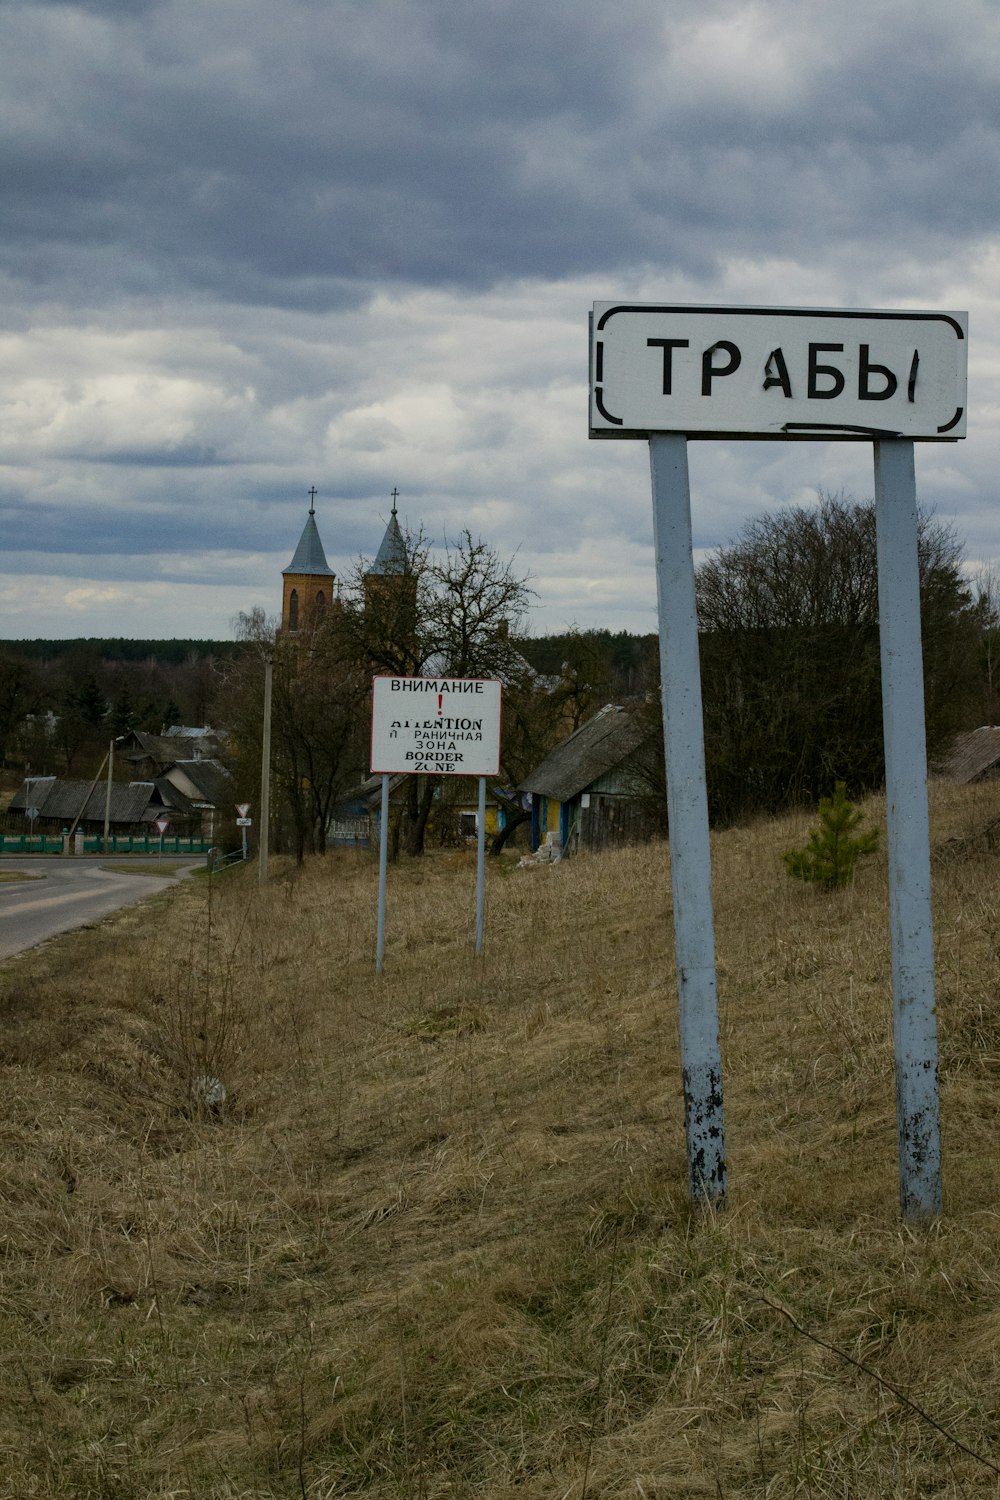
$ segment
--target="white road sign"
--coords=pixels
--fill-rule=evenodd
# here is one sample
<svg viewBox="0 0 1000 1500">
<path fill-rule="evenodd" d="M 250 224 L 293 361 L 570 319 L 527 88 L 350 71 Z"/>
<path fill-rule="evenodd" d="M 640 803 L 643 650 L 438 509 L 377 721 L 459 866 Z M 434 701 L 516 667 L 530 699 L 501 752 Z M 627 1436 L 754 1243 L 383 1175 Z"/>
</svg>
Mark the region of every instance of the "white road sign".
<svg viewBox="0 0 1000 1500">
<path fill-rule="evenodd" d="M 156 820 L 155 821 L 155 826 L 161 837 L 165 833 L 169 825 L 167 818 L 161 818 Z"/>
<path fill-rule="evenodd" d="M 722 437 L 843 440 L 891 436 L 925 440 L 952 440 L 966 436 L 968 317 L 964 312 L 702 307 L 595 302 L 591 322 L 590 437 L 647 438 L 651 433 L 680 432 L 692 438 Z"/>
<path fill-rule="evenodd" d="M 237 827 L 252 827 L 252 819 L 248 817 L 238 817 L 235 821 Z"/>
<path fill-rule="evenodd" d="M 238 817 L 241 818 L 246 818 L 250 812 L 251 804 L 247 803 L 235 804 Z"/>
<path fill-rule="evenodd" d="M 501 720 L 501 682 L 485 679 L 377 677 L 373 680 L 371 751 L 372 774 L 424 773 L 446 775 L 487 776 L 498 775 Z"/>
</svg>

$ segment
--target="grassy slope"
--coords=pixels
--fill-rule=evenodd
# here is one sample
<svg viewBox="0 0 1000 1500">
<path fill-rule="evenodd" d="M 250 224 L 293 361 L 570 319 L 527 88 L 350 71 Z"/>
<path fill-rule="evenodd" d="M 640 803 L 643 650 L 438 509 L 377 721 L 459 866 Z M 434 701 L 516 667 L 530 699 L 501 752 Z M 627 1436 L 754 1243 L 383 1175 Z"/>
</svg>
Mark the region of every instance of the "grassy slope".
<svg viewBox="0 0 1000 1500">
<path fill-rule="evenodd" d="M 474 866 L 446 855 L 391 872 L 386 976 L 373 977 L 375 869 L 359 855 L 314 862 L 298 880 L 283 872 L 262 896 L 251 878 L 186 886 L 0 969 L 0 1050 L 5 1098 L 0 1163 L 0 1494 L 70 1497 L 571 1497 L 996 1495 L 998 1474 L 957 1443 L 1000 1465 L 1000 1161 L 995 1142 L 1000 1057 L 998 856 L 975 842 L 936 865 L 947 1217 L 920 1233 L 898 1223 L 884 866 L 873 860 L 850 891 L 826 897 L 787 879 L 779 856 L 808 826 L 796 819 L 723 833 L 715 841 L 715 885 L 732 1202 L 725 1214 L 692 1213 L 687 1205 L 666 866 L 662 845 L 528 872 L 490 867 L 486 962 L 472 959 Z M 969 833 L 1000 812 L 1000 788 L 935 791 L 935 841 Z M 219 1076 L 230 1093 L 223 1113 L 199 1112 L 191 1081 Z M 873 1376 L 880 1374 L 948 1430 L 946 1437 Z"/>
</svg>

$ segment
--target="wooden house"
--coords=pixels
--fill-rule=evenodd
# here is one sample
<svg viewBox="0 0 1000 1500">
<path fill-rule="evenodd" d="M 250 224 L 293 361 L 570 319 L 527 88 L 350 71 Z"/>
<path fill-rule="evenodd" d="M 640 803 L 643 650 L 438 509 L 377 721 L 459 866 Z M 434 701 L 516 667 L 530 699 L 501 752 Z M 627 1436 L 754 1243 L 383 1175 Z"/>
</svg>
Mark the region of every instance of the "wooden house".
<svg viewBox="0 0 1000 1500">
<path fill-rule="evenodd" d="M 960 784 L 1000 776 L 1000 726 L 983 726 L 959 737 L 954 744 L 948 757 L 936 767 L 936 773 L 941 779 Z"/>
<path fill-rule="evenodd" d="M 9 814 L 28 825 L 33 833 L 58 834 L 76 825 L 85 833 L 102 833 L 107 816 L 110 831 L 115 835 L 141 836 L 151 832 L 156 819 L 168 816 L 173 827 L 176 815 L 165 797 L 163 788 L 153 781 L 137 781 L 126 784 L 113 782 L 109 790 L 103 780 L 66 780 L 52 776 L 28 778 L 18 789 L 10 803 Z"/>
<path fill-rule="evenodd" d="M 167 767 L 159 781 L 168 787 L 167 800 L 176 802 L 178 807 L 186 805 L 193 816 L 199 818 L 201 835 L 212 842 L 223 824 L 235 815 L 235 795 L 233 779 L 228 770 L 218 761 L 210 757 L 200 757 L 195 759 L 176 760 Z"/>
<path fill-rule="evenodd" d="M 609 704 L 557 746 L 522 782 L 519 790 L 531 796 L 531 840 L 533 849 L 545 842 L 557 843 L 566 854 L 579 849 L 594 850 L 642 841 L 662 829 L 662 813 L 651 796 L 649 725 L 638 713 Z"/>
<path fill-rule="evenodd" d="M 374 774 L 339 798 L 335 805 L 326 840 L 330 845 L 378 848 L 379 841 L 382 777 Z M 478 836 L 478 789 L 472 777 L 443 778 L 436 795 L 434 817 L 440 835 L 442 823 L 449 822 L 454 840 L 463 843 L 476 841 Z M 485 837 L 489 839 L 504 828 L 508 815 L 505 807 L 498 801 L 487 781 Z M 394 819 L 399 809 L 407 807 L 411 794 L 411 777 L 405 773 L 390 776 L 390 816 Z M 507 800 L 520 801 L 520 794 L 498 788 Z"/>
<path fill-rule="evenodd" d="M 129 762 L 136 774 L 155 778 L 161 775 L 174 762 L 182 760 L 218 757 L 223 748 L 221 736 L 209 727 L 194 729 L 173 726 L 165 733 L 158 735 L 134 729 L 124 736 L 116 754 Z"/>
</svg>

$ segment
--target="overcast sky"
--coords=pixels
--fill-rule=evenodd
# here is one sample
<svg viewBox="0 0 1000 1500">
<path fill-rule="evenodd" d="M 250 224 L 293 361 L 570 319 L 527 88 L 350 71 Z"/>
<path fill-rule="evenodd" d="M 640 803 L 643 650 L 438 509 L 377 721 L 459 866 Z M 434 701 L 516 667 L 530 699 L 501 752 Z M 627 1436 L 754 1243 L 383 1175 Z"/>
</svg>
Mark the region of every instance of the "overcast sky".
<svg viewBox="0 0 1000 1500">
<path fill-rule="evenodd" d="M 919 497 L 963 536 L 970 565 L 1000 557 L 1000 293 L 1000 9 L 995 0 L 615 0 L 9 0 L 0 0 L 0 569 L 0 636 L 230 636 L 237 610 L 280 607 L 280 580 L 305 522 L 311 485 L 330 565 L 339 573 L 376 550 L 398 486 L 400 519 L 440 540 L 467 527 L 519 561 L 536 589 L 535 632 L 587 625 L 646 632 L 656 627 L 648 457 L 645 443 L 587 441 L 587 316 L 594 299 L 969 310 L 969 438 L 917 447 Z M 764 509 L 814 501 L 816 489 L 872 494 L 869 444 L 691 444 L 695 548 L 711 549 Z"/>
</svg>

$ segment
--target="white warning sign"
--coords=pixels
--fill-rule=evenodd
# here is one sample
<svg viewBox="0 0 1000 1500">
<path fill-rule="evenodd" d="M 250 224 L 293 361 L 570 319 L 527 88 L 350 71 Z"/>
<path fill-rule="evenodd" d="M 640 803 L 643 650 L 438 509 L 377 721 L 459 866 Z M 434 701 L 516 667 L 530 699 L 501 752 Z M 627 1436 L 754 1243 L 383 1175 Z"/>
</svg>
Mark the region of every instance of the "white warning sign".
<svg viewBox="0 0 1000 1500">
<path fill-rule="evenodd" d="M 487 679 L 376 677 L 373 681 L 371 748 L 371 774 L 419 773 L 441 775 L 494 776 L 499 772 L 501 717 L 501 682 Z"/>
</svg>

